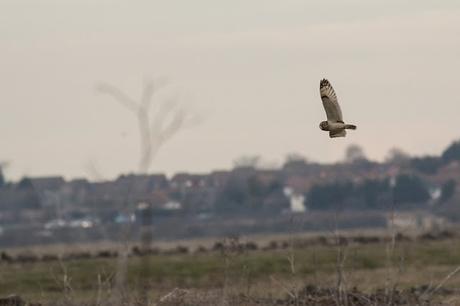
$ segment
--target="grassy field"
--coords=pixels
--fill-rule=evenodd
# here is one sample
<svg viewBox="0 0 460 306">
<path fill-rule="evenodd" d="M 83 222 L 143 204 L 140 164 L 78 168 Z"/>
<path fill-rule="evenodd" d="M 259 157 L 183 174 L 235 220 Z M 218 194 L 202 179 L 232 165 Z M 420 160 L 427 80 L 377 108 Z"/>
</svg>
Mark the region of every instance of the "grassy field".
<svg viewBox="0 0 460 306">
<path fill-rule="evenodd" d="M 371 292 L 377 289 L 396 287 L 401 289 L 416 288 L 434 288 L 441 283 L 443 290 L 460 288 L 460 276 L 450 275 L 460 264 L 460 241 L 456 239 L 440 241 L 424 241 L 398 242 L 393 249 L 390 243 L 352 244 L 339 246 L 329 245 L 313 245 L 297 249 L 290 247 L 279 250 L 240 250 L 230 243 L 222 250 L 213 252 L 167 255 L 165 254 L 128 258 L 123 290 L 133 295 L 146 288 L 152 300 L 156 300 L 177 287 L 206 291 L 222 291 L 257 296 L 281 297 L 291 294 L 309 284 L 331 288 L 337 286 L 338 274 L 343 274 L 342 287 L 350 289 L 357 286 L 362 292 Z M 44 302 L 56 300 L 91 301 L 106 299 L 113 295 L 119 276 L 119 259 L 115 258 L 107 259 L 92 258 L 74 260 L 26 263 L 0 263 L 0 296 L 5 296 L 13 293 L 18 294 L 27 300 Z M 449 297 L 451 304 L 458 294 Z"/>
</svg>

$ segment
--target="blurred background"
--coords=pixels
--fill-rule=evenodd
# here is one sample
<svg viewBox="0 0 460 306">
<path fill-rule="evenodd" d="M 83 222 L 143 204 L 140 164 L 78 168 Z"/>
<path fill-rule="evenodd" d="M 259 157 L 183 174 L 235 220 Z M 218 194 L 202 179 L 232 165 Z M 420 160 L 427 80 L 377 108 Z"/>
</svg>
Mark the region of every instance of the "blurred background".
<svg viewBox="0 0 460 306">
<path fill-rule="evenodd" d="M 15 181 L 23 176 L 61 175 L 68 179 L 88 176 L 85 166 L 89 160 L 94 161 L 107 179 L 136 169 L 138 134 L 135 119 L 108 97 L 96 94 L 95 87 L 102 82 L 115 86 L 137 101 L 140 97 L 145 80 L 163 78 L 169 80 L 168 94 L 202 117 L 202 123 L 177 135 L 156 157 L 150 171 L 171 174 L 182 171 L 201 172 L 230 168 L 234 159 L 243 154 L 259 155 L 280 165 L 288 152 L 299 152 L 317 162 L 337 162 L 350 141 L 363 146 L 370 159 L 382 161 L 390 148 L 396 146 L 411 154 L 438 154 L 459 135 L 454 125 L 457 107 L 455 75 L 459 68 L 459 4 L 455 1 L 420 1 L 415 5 L 409 1 L 372 2 L 354 1 L 343 3 L 339 1 L 235 1 L 231 3 L 168 1 L 140 1 L 135 4 L 122 1 L 23 1 L 4 0 L 1 5 L 1 80 L 0 103 L 1 159 L 11 161 L 8 176 Z M 319 79 L 328 77 L 337 92 L 346 119 L 359 125 L 360 131 L 351 138 L 333 141 L 318 132 L 318 125 L 324 116 L 318 93 Z"/>
<path fill-rule="evenodd" d="M 386 185 L 370 199 L 367 190 L 349 196 L 371 210 L 381 209 L 388 203 L 389 181 L 397 180 L 399 174 L 407 174 L 424 188 L 418 208 L 435 209 L 444 185 L 456 189 L 458 145 L 456 82 L 455 77 L 460 67 L 459 57 L 460 7 L 456 1 L 421 1 L 415 6 L 409 1 L 372 2 L 352 1 L 345 4 L 339 1 L 237 1 L 232 3 L 143 1 L 134 4 L 121 1 L 20 1 L 2 2 L 0 120 L 2 187 L 0 191 L 2 243 L 20 243 L 5 237 L 13 225 L 45 227 L 34 234 L 49 237 L 51 228 L 134 220 L 135 210 L 150 204 L 173 215 L 207 218 L 228 211 L 254 214 L 322 210 L 328 207 L 317 203 L 311 192 L 314 184 L 341 181 L 366 189 L 368 181 Z M 359 130 L 342 139 L 329 139 L 317 126 L 325 118 L 318 91 L 319 79 L 327 76 L 336 89 L 346 121 L 358 124 Z M 75 218 L 89 223 L 72 223 Z"/>
<path fill-rule="evenodd" d="M 223 1 L 197 0 L 193 1 L 3 0 L 0 5 L 0 243 L 2 249 L 60 244 L 142 242 L 147 224 L 148 242 L 170 241 L 311 232 L 330 232 L 336 229 L 370 231 L 392 229 L 422 233 L 456 228 L 460 219 L 460 152 L 458 76 L 460 69 L 460 4 L 456 1 L 352 1 L 248 0 Z M 326 118 L 319 94 L 319 80 L 327 77 L 335 89 L 346 121 L 358 125 L 357 131 L 350 131 L 346 138 L 332 139 L 317 126 Z"/>
</svg>

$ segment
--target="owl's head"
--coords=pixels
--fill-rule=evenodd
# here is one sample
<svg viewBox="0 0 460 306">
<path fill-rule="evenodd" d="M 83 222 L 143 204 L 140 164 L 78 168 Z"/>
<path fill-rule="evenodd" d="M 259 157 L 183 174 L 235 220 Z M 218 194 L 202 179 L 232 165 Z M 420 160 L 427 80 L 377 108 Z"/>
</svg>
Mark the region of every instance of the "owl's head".
<svg viewBox="0 0 460 306">
<path fill-rule="evenodd" d="M 328 130 L 328 122 L 326 121 L 322 121 L 319 126 L 321 130 L 326 131 Z"/>
</svg>

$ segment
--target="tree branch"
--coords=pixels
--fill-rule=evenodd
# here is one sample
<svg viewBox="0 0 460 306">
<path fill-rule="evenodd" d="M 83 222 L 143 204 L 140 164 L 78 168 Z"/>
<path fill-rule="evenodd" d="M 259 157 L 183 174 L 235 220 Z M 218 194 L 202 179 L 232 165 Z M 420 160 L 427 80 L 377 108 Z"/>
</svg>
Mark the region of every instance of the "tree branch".
<svg viewBox="0 0 460 306">
<path fill-rule="evenodd" d="M 108 84 L 103 83 L 96 86 L 96 91 L 100 93 L 107 94 L 111 96 L 121 104 L 127 108 L 131 111 L 135 112 L 137 111 L 139 107 L 137 103 L 120 90 L 117 88 L 113 86 Z"/>
</svg>

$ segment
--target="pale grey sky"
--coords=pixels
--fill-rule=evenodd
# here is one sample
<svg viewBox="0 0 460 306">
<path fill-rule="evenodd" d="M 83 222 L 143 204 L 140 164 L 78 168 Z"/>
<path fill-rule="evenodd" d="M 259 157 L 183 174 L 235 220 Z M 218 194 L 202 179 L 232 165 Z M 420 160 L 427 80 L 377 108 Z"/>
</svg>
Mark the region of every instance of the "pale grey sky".
<svg viewBox="0 0 460 306">
<path fill-rule="evenodd" d="M 381 160 L 394 145 L 412 154 L 436 154 L 460 135 L 457 125 L 460 100 L 457 95 L 460 66 L 460 1 L 355 0 L 351 1 L 251 0 L 218 1 L 214 0 L 174 1 L 42 0 L 1 0 L 0 8 L 0 160 L 11 160 L 8 177 L 62 174 L 68 178 L 87 176 L 86 164 L 92 159 L 107 178 L 136 170 L 139 150 L 136 121 L 132 115 L 108 97 L 94 93 L 94 86 L 100 81 L 111 83 L 135 97 L 139 95 L 143 80 L 148 77 L 167 76 L 174 86 L 168 91 L 179 94 L 184 105 L 203 115 L 205 119 L 200 125 L 182 132 L 163 147 L 153 164 L 151 171 L 173 173 L 177 171 L 201 172 L 231 167 L 233 159 L 242 155 L 261 154 L 266 160 L 281 162 L 289 151 L 300 153 L 313 160 L 328 162 L 342 158 L 345 147 L 352 143 L 362 145 L 370 158 Z M 358 130 L 343 139 L 330 139 L 317 126 L 325 116 L 318 94 L 319 79 L 327 77 L 336 89 L 346 120 L 358 124 Z"/>
</svg>

